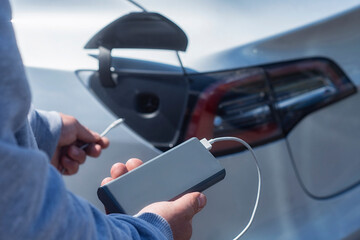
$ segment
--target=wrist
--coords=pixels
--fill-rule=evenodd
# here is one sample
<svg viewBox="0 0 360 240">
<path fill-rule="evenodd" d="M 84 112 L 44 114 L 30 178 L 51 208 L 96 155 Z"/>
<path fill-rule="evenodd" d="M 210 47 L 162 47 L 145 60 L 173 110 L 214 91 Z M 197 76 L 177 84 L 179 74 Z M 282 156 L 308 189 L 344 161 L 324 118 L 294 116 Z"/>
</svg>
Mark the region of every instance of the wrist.
<svg viewBox="0 0 360 240">
<path fill-rule="evenodd" d="M 145 221 L 146 221 L 154 226 L 161 231 L 166 238 L 170 240 L 173 240 L 173 234 L 171 228 L 169 224 L 164 218 L 159 215 L 153 213 L 145 212 L 134 216 L 136 217 Z"/>
</svg>

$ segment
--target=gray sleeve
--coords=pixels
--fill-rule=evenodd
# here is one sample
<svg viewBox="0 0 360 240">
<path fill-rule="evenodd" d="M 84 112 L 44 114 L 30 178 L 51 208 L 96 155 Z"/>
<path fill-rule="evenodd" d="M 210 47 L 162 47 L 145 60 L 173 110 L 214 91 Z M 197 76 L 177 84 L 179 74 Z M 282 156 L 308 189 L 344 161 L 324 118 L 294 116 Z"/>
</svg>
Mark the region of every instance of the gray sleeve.
<svg viewBox="0 0 360 240">
<path fill-rule="evenodd" d="M 62 125 L 62 121 L 60 115 L 56 112 L 53 111 L 49 112 L 38 110 L 31 108 L 28 117 L 38 148 L 42 150 L 48 155 L 49 159 L 51 159 L 54 153 L 60 136 Z"/>
<path fill-rule="evenodd" d="M 51 165 L 45 153 L 35 149 L 30 149 L 7 143 L 1 139 L 0 144 L 0 192 L 0 239 L 99 239 L 132 239 L 136 240 L 145 239 L 157 239 L 161 240 L 172 239 L 172 234 L 168 223 L 159 216 L 152 214 L 141 215 L 137 218 L 119 214 L 105 215 L 89 203 L 66 190 L 62 177 L 55 168 Z"/>
<path fill-rule="evenodd" d="M 158 216 L 153 214 L 141 216 L 137 218 L 118 214 L 109 216 L 102 213 L 89 203 L 66 190 L 62 177 L 58 172 L 49 162 L 48 154 L 38 150 L 34 145 L 27 143 L 19 138 L 33 137 L 27 118 L 30 107 L 31 96 L 20 55 L 17 46 L 11 22 L 10 5 L 7 0 L 0 0 L 0 239 L 110 239 L 133 239 L 137 240 L 144 239 L 172 239 L 170 227 L 165 220 Z M 52 146 L 43 146 L 51 152 L 55 140 L 52 138 Z M 46 116 L 47 120 L 40 124 L 52 124 Z M 52 137 L 57 138 L 53 130 Z M 43 139 L 38 142 L 47 141 Z"/>
</svg>

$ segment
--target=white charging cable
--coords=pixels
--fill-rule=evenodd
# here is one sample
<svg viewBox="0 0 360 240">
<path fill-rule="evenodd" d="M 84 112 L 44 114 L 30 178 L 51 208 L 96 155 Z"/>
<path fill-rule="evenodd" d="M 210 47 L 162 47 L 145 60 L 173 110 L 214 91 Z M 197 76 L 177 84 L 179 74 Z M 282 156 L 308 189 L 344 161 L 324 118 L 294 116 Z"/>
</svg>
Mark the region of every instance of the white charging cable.
<svg viewBox="0 0 360 240">
<path fill-rule="evenodd" d="M 104 137 L 108 132 L 120 124 L 124 122 L 124 119 L 122 118 L 120 118 L 116 120 L 109 125 L 100 135 L 100 137 Z M 91 144 L 87 143 L 83 145 L 79 148 L 81 149 L 84 149 L 90 145 Z"/>
<path fill-rule="evenodd" d="M 241 143 L 242 144 L 249 150 L 253 157 L 254 161 L 256 165 L 258 176 L 258 186 L 256 199 L 255 203 L 250 219 L 248 223 L 245 227 L 233 240 L 238 240 L 248 229 L 252 223 L 257 209 L 260 196 L 261 184 L 261 173 L 257 159 L 255 154 L 253 150 L 250 145 L 243 140 L 239 138 L 233 137 L 221 137 L 213 139 L 209 140 L 203 139 L 200 142 L 209 150 L 211 149 L 213 144 L 220 141 L 236 141 Z"/>
</svg>

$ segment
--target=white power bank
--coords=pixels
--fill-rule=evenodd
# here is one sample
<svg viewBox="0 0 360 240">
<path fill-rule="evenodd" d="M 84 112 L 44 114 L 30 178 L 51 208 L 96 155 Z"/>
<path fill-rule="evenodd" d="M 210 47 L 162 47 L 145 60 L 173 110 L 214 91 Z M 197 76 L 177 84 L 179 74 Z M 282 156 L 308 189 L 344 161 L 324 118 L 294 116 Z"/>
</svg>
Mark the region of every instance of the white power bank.
<svg viewBox="0 0 360 240">
<path fill-rule="evenodd" d="M 137 213 L 144 207 L 155 202 L 172 200 L 186 193 L 199 191 L 200 192 L 204 190 L 223 179 L 226 174 L 225 170 L 220 164 L 218 160 L 207 150 L 197 138 L 192 138 L 185 142 L 158 156 L 150 160 L 134 170 L 129 172 L 99 188 L 97 193 L 99 198 L 110 213 L 121 213 L 133 215 Z"/>
</svg>

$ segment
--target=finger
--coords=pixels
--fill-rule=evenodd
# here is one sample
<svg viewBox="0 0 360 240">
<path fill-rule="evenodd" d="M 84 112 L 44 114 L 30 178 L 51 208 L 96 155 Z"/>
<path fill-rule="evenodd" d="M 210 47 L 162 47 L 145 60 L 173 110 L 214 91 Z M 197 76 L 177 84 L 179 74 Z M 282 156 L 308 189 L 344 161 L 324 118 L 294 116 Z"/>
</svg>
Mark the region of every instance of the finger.
<svg viewBox="0 0 360 240">
<path fill-rule="evenodd" d="M 138 167 L 144 163 L 139 159 L 135 158 L 132 158 L 130 159 L 126 162 L 126 167 L 128 171 L 130 171 Z"/>
<path fill-rule="evenodd" d="M 94 157 L 98 157 L 101 153 L 102 147 L 98 144 L 90 144 L 86 149 L 85 147 L 86 154 L 89 156 Z"/>
<path fill-rule="evenodd" d="M 110 172 L 111 176 L 113 179 L 117 178 L 122 175 L 128 172 L 127 168 L 126 168 L 125 164 L 121 163 L 115 163 L 111 168 Z"/>
<path fill-rule="evenodd" d="M 68 156 L 63 156 L 61 159 L 61 163 L 62 165 L 66 170 L 63 172 L 67 175 L 72 175 L 78 172 L 79 168 L 79 163 L 70 159 Z"/>
<path fill-rule="evenodd" d="M 98 144 L 104 149 L 108 147 L 110 143 L 108 138 L 104 137 L 101 137 L 99 141 L 95 142 Z"/>
<path fill-rule="evenodd" d="M 102 180 L 104 181 L 101 182 L 101 186 L 102 186 L 108 183 L 109 182 L 110 182 L 115 179 L 112 179 L 114 178 L 108 177 Z"/>
<path fill-rule="evenodd" d="M 84 149 L 86 152 L 86 154 L 92 157 L 97 157 L 101 154 L 101 150 L 108 147 L 109 145 L 109 140 L 106 138 L 102 138 L 95 144 L 90 144 L 86 147 Z"/>
<path fill-rule="evenodd" d="M 101 138 L 99 134 L 95 132 L 92 131 L 84 126 L 78 122 L 77 122 L 76 126 L 77 132 L 77 139 L 82 141 L 86 143 L 94 143 L 100 140 Z"/>
<path fill-rule="evenodd" d="M 185 195 L 174 201 L 174 204 L 181 210 L 182 210 L 186 219 L 191 220 L 195 214 L 202 210 L 205 206 L 207 201 L 205 195 L 201 193 L 197 192 L 193 192 L 195 193 L 190 193 Z"/>
<path fill-rule="evenodd" d="M 85 151 L 78 147 L 74 145 L 70 145 L 72 146 L 68 147 L 67 152 L 68 157 L 73 160 L 78 162 L 79 164 L 83 164 L 85 162 L 86 156 L 86 155 Z"/>
</svg>

